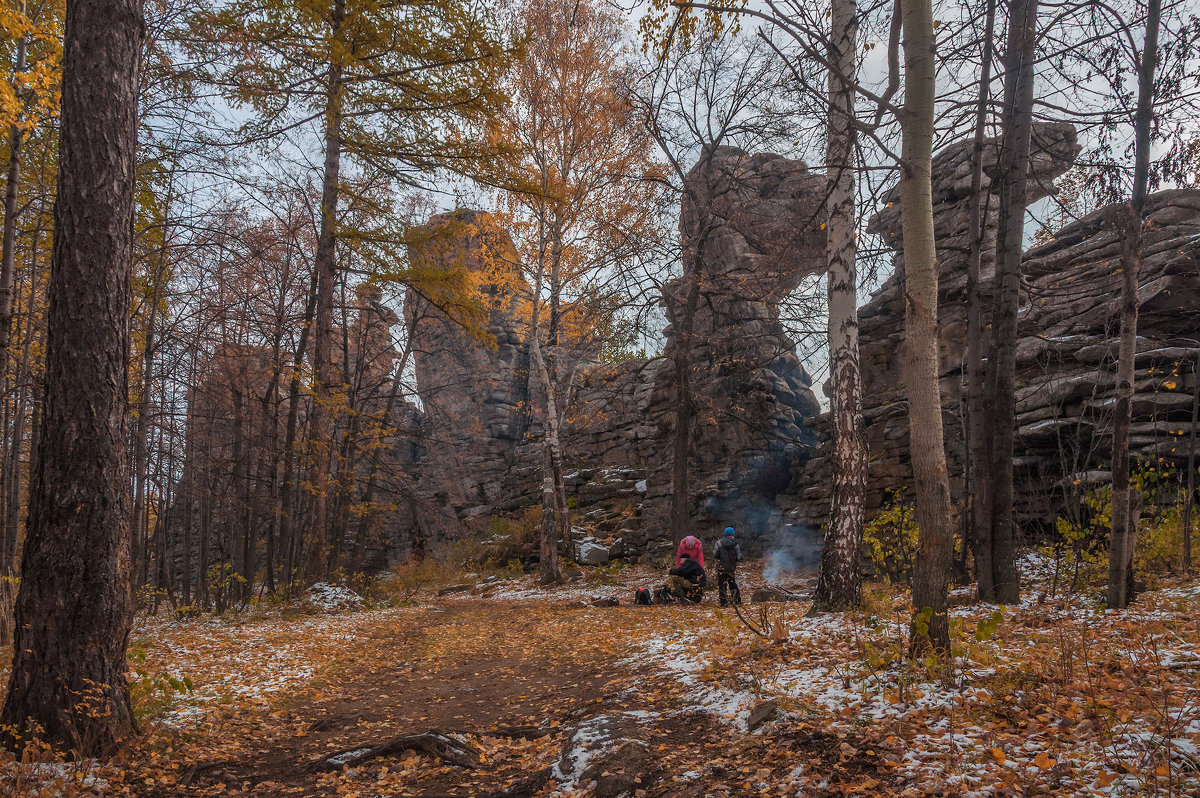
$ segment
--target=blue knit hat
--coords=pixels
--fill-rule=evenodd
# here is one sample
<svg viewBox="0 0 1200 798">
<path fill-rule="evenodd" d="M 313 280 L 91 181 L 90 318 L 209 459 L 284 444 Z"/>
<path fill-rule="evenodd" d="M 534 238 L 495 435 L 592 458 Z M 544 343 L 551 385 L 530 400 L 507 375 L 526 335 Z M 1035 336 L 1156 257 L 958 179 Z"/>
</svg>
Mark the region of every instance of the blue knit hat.
<svg viewBox="0 0 1200 798">
<path fill-rule="evenodd" d="M 735 536 L 735 531 L 733 527 L 726 527 L 724 531 L 724 536 Z"/>
</svg>

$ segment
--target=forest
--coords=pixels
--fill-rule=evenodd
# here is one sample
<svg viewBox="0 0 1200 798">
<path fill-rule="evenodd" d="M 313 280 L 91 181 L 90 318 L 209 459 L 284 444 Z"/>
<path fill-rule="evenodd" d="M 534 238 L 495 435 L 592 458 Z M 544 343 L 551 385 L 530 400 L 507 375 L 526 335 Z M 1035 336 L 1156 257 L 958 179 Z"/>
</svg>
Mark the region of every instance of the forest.
<svg viewBox="0 0 1200 798">
<path fill-rule="evenodd" d="M 272 795 L 453 798 L 730 798 L 746 796 L 1200 796 L 1200 587 L 1192 557 L 1200 507 L 1200 0 L 5 0 L 0 7 L 0 153 L 6 161 L 0 250 L 0 795 L 58 798 Z"/>
</svg>

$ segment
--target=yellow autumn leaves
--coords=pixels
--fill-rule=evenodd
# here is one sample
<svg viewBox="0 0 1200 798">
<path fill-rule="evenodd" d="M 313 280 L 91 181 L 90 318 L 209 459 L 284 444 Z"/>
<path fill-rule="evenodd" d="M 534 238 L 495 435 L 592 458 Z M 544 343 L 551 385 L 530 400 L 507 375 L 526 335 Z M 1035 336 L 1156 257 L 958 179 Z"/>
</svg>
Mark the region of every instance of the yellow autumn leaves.
<svg viewBox="0 0 1200 798">
<path fill-rule="evenodd" d="M 26 135 L 40 124 L 57 116 L 60 95 L 62 46 L 61 42 L 64 7 L 62 0 L 38 0 L 0 7 L 0 30 L 3 36 L 3 48 L 7 55 L 3 62 L 3 78 L 0 82 L 0 122 L 6 130 L 15 127 Z"/>
</svg>

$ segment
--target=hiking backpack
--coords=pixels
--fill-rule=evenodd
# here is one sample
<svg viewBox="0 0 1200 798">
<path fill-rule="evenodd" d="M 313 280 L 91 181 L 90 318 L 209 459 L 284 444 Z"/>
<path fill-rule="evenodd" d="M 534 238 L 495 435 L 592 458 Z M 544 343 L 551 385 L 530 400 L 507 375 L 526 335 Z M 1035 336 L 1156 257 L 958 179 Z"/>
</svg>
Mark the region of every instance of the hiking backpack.
<svg viewBox="0 0 1200 798">
<path fill-rule="evenodd" d="M 637 605 L 650 606 L 652 603 L 652 598 L 650 590 L 646 588 L 637 588 L 635 591 L 635 596 L 634 603 Z"/>
</svg>

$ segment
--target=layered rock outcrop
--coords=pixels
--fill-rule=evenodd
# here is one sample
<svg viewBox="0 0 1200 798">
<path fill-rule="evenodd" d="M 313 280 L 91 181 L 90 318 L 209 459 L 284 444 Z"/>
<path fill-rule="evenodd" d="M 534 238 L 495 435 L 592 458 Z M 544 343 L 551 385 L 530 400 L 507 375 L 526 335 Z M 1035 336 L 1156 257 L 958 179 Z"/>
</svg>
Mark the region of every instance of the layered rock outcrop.
<svg viewBox="0 0 1200 798">
<path fill-rule="evenodd" d="M 1119 290 L 1119 240 L 1110 209 L 1103 209 L 1068 226 L 1025 254 L 1018 341 L 1016 471 L 1019 520 L 1028 525 L 1048 522 L 1093 482 L 1106 480 L 1111 450 L 1111 419 L 1114 402 Z M 1200 316 L 1200 191 L 1169 191 L 1153 195 L 1147 206 L 1139 296 L 1140 314 L 1137 394 L 1134 403 L 1134 449 L 1144 460 L 1187 456 L 1178 441 L 1191 425 Z M 939 267 L 939 329 L 944 430 L 953 497 L 961 505 L 964 489 L 964 374 L 970 142 L 948 147 L 934 159 L 934 201 Z M 897 254 L 896 271 L 860 310 L 866 434 L 870 455 L 868 515 L 878 511 L 895 491 L 912 486 L 907 417 L 900 358 L 904 338 L 903 259 Z M 1073 127 L 1060 124 L 1040 126 L 1035 133 L 1029 197 L 1032 201 L 1051 192 L 1051 181 L 1069 167 L 1078 151 Z M 828 462 L 819 456 L 799 472 L 790 492 L 788 516 L 802 524 L 820 525 L 828 513 Z M 986 220 L 981 284 L 985 311 L 990 308 L 997 202 L 994 196 Z M 898 206 L 877 213 L 870 225 L 898 252 L 901 243 Z M 995 177 L 996 150 L 993 142 L 985 166 L 985 189 Z M 823 420 L 815 423 L 826 439 Z"/>
<path fill-rule="evenodd" d="M 800 162 L 775 155 L 751 155 L 733 148 L 720 148 L 690 171 L 679 220 L 685 268 L 697 264 L 699 294 L 688 361 L 695 413 L 691 434 L 690 482 L 693 521 L 699 530 L 734 523 L 752 540 L 776 533 L 781 519 L 774 498 L 789 484 L 791 471 L 811 455 L 815 437 L 803 422 L 820 412 L 808 377 L 780 320 L 780 303 L 804 278 L 824 271 L 824 238 L 820 217 L 825 180 Z M 670 325 L 663 331 L 666 341 L 661 358 L 631 361 L 591 371 L 581 384 L 571 416 L 571 439 L 582 458 L 622 459 L 641 468 L 647 476 L 642 528 L 648 539 L 669 537 L 672 450 L 678 397 L 675 358 L 684 343 L 678 333 L 686 310 L 687 278 L 680 276 L 664 286 L 663 302 Z"/>
<path fill-rule="evenodd" d="M 751 537 L 773 533 L 780 520 L 774 497 L 789 484 L 791 472 L 810 455 L 816 438 L 804 423 L 820 409 L 780 318 L 780 303 L 803 279 L 824 269 L 823 242 L 819 213 L 824 181 L 797 161 L 721 147 L 689 174 L 681 221 L 685 257 L 697 257 L 699 297 L 688 360 L 697 412 L 691 438 L 691 502 L 697 527 L 734 524 Z M 489 347 L 427 301 L 412 295 L 406 308 L 428 441 L 420 469 L 422 486 L 435 492 L 463 520 L 516 510 L 536 503 L 540 464 L 537 415 L 519 424 L 528 378 L 525 324 L 517 311 L 517 290 L 507 303 L 500 292 L 517 284 L 507 277 L 498 283 L 487 328 L 497 345 Z M 678 397 L 674 358 L 682 343 L 676 331 L 684 305 L 687 281 L 681 277 L 666 284 L 663 301 L 669 320 L 663 356 L 605 364 L 583 364 L 565 418 L 564 441 L 569 473 L 567 483 L 580 522 L 622 536 L 632 549 L 669 538 L 670 456 Z M 422 245 L 420 257 L 426 266 L 493 274 L 496 262 L 516 263 L 510 239 L 500 232 L 474 233 L 491 227 L 485 214 L 461 214 L 431 219 L 431 228 L 445 228 L 452 221 L 466 226 L 440 246 Z"/>
</svg>

